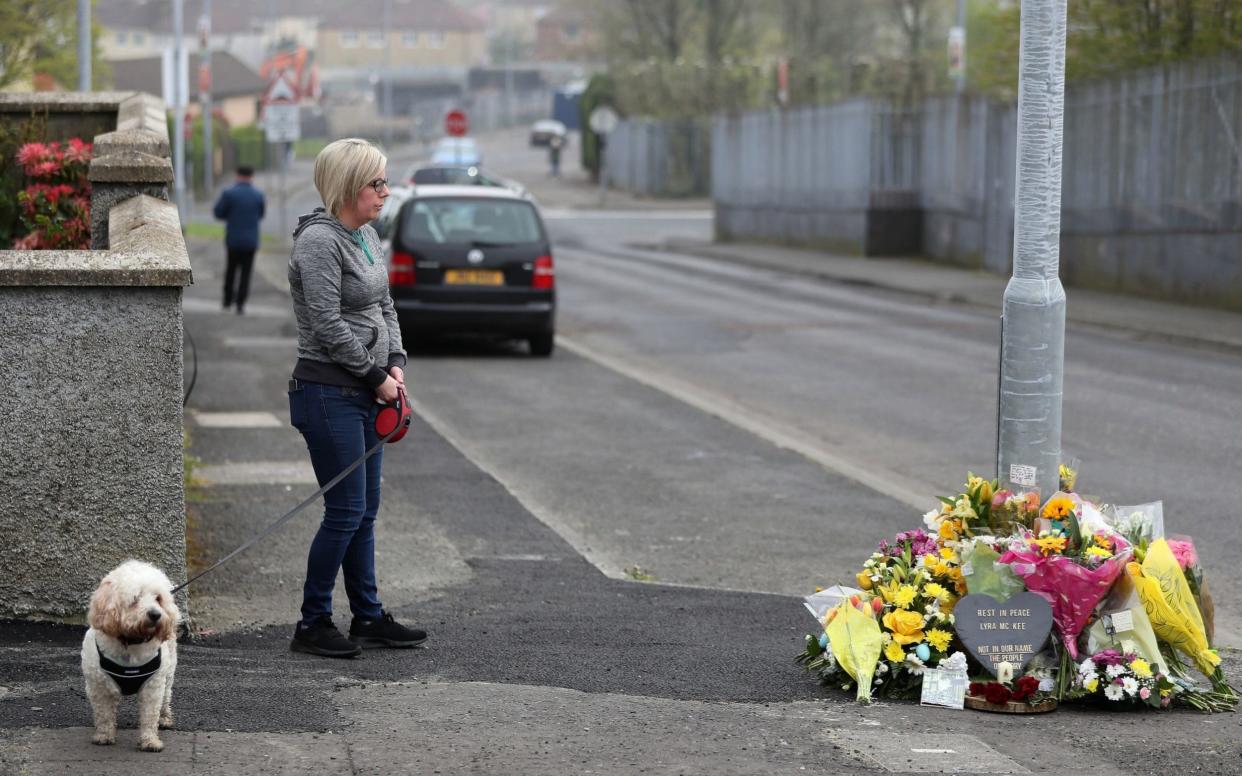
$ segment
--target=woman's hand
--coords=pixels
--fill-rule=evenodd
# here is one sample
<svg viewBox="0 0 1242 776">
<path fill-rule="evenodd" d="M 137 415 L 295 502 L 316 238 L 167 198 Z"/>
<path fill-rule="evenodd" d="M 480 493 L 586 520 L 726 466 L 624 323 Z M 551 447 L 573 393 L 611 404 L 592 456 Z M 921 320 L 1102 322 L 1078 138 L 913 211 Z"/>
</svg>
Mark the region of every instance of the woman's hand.
<svg viewBox="0 0 1242 776">
<path fill-rule="evenodd" d="M 394 401 L 398 398 L 398 390 L 401 386 L 391 375 L 375 390 L 376 396 L 386 403 L 390 403 Z"/>
<path fill-rule="evenodd" d="M 394 366 L 388 372 L 403 390 L 405 387 L 405 381 L 402 367 Z"/>
</svg>

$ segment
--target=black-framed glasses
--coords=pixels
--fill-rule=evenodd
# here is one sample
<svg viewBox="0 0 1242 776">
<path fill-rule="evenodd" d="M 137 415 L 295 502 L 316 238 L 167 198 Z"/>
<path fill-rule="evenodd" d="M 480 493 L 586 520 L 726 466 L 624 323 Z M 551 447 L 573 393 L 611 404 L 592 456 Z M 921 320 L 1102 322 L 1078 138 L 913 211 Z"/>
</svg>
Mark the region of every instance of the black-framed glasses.
<svg viewBox="0 0 1242 776">
<path fill-rule="evenodd" d="M 370 187 L 378 194 L 384 190 L 389 188 L 389 181 L 385 178 L 377 178 L 366 185 Z"/>
</svg>

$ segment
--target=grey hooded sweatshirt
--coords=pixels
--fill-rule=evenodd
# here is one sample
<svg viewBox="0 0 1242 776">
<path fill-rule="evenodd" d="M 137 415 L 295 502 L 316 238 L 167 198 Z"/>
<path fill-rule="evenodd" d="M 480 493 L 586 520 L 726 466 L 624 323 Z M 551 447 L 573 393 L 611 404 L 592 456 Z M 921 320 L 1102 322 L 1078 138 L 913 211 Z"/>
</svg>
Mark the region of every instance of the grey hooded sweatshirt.
<svg viewBox="0 0 1242 776">
<path fill-rule="evenodd" d="M 295 378 L 319 383 L 375 389 L 385 381 L 390 368 L 407 364 L 399 327 L 388 286 L 388 275 L 377 233 L 368 224 L 353 232 L 322 208 L 300 217 L 294 233 L 294 244 L 287 271 L 298 329 L 298 360 L 293 372 Z"/>
</svg>

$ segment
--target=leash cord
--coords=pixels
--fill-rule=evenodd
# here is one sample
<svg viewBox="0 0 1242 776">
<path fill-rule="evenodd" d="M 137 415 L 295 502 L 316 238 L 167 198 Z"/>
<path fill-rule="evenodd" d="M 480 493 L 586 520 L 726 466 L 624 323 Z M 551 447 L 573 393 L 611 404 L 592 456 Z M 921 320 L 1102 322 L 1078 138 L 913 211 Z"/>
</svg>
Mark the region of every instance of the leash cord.
<svg viewBox="0 0 1242 776">
<path fill-rule="evenodd" d="M 172 594 L 176 593 L 238 555 L 273 532 L 349 475 L 370 457 L 382 448 L 385 443 L 401 429 L 403 425 L 399 424 L 392 431 L 318 490 L 261 532 L 207 568 L 171 590 Z"/>
<path fill-rule="evenodd" d="M 193 370 L 191 379 L 183 398 L 183 408 L 187 405 L 196 383 L 198 373 L 197 346 L 188 327 L 183 327 L 183 332 L 188 339 L 192 350 L 192 358 Z"/>
</svg>

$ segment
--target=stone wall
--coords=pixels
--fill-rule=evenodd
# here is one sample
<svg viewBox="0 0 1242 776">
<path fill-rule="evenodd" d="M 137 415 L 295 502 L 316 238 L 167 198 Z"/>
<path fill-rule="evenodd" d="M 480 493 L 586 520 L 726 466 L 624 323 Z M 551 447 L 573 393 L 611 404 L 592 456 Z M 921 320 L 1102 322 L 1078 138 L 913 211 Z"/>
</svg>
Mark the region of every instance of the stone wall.
<svg viewBox="0 0 1242 776">
<path fill-rule="evenodd" d="M 0 405 L 0 536 L 0 615 L 80 620 L 97 581 L 119 562 L 132 557 L 154 562 L 174 580 L 185 579 L 185 544 L 182 439 L 182 288 L 193 280 L 175 206 L 166 201 L 170 173 L 162 104 L 146 95 L 117 98 L 110 131 L 94 137 L 99 152 L 91 166 L 93 216 L 104 219 L 94 233 L 107 250 L 59 251 L 0 251 L 0 390 L 6 398 Z M 138 193 L 155 190 L 164 199 Z"/>
</svg>

